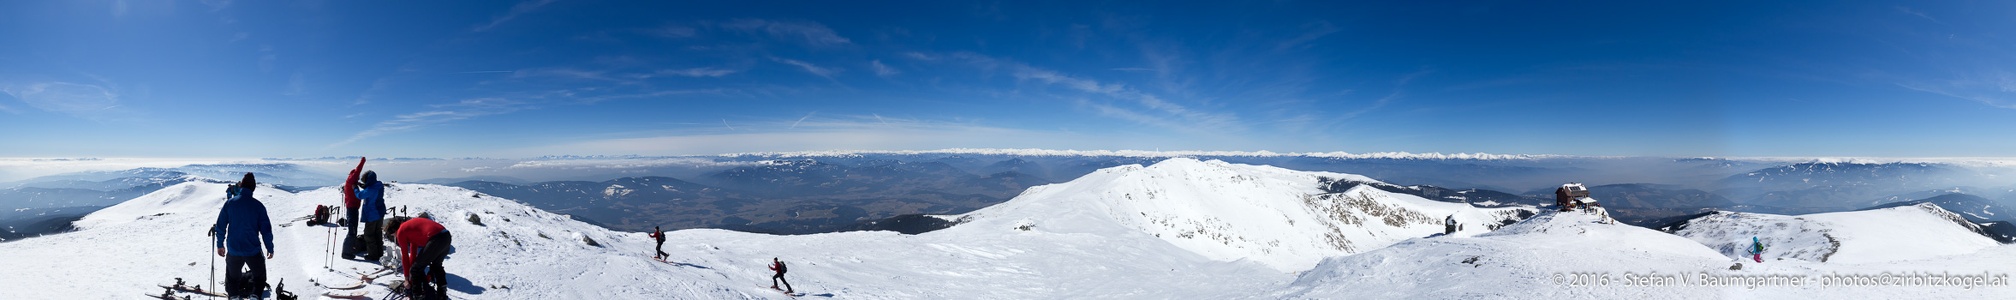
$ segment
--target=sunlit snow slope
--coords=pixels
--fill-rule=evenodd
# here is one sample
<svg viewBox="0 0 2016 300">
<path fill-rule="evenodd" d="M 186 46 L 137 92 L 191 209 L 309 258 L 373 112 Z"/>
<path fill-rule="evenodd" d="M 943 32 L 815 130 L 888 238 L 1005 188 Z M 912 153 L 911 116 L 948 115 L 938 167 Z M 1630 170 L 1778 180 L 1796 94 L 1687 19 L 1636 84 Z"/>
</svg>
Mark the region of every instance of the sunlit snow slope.
<svg viewBox="0 0 2016 300">
<path fill-rule="evenodd" d="M 1976 232 L 1978 227 L 1955 214 L 1932 204 L 1915 205 L 1871 210 L 1788 216 L 1767 214 L 1720 212 L 1690 220 L 1676 234 L 1695 240 L 1733 258 L 1752 258 L 1748 251 L 1754 237 L 1766 245 L 1765 259 L 1792 259 L 1817 262 L 1852 263 L 1898 261 L 1970 253 L 2000 244 Z"/>
</svg>

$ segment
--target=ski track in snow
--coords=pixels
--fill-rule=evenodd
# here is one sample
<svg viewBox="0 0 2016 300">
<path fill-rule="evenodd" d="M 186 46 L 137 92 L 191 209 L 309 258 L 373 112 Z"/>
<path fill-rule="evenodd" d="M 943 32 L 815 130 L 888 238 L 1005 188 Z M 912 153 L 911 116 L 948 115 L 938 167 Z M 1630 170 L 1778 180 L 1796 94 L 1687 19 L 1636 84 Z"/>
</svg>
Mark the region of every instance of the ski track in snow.
<svg viewBox="0 0 2016 300">
<path fill-rule="evenodd" d="M 1009 202 L 947 219 L 964 220 L 961 225 L 915 236 L 875 231 L 779 236 L 706 229 L 667 232 L 671 264 L 652 260 L 653 242 L 644 233 L 614 232 L 511 201 L 459 188 L 403 183 L 388 189 L 388 205 L 431 214 L 455 235 L 456 252 L 444 263 L 455 299 L 786 299 L 768 288 L 770 259 L 777 256 L 790 265 L 792 285 L 809 299 L 1398 299 L 1542 299 L 1897 298 L 2002 298 L 2014 289 L 2007 287 L 1698 287 L 1567 286 L 1556 282 L 1563 273 L 1722 275 L 1931 272 L 2007 274 L 2016 269 L 2016 247 L 1980 243 L 1952 223 L 1914 207 L 1798 217 L 1776 216 L 1727 221 L 1715 235 L 1676 235 L 1625 225 L 1600 223 L 1601 215 L 1547 212 L 1494 231 L 1489 228 L 1519 208 L 1486 209 L 1361 188 L 1320 196 L 1319 178 L 1373 182 L 1362 176 L 1175 158 L 1150 166 L 1129 165 L 1101 170 L 1070 182 L 1032 188 Z M 205 232 L 223 201 L 223 184 L 184 183 L 104 209 L 77 222 L 80 231 L 0 244 L 0 285 L 11 299 L 112 299 L 154 294 L 177 276 L 194 283 L 208 281 L 212 251 Z M 267 186 L 256 193 L 274 219 L 278 256 L 268 262 L 269 282 L 285 281 L 288 290 L 313 300 L 324 289 L 314 283 L 345 284 L 374 264 L 337 259 L 333 271 L 322 268 L 327 227 L 307 227 L 297 220 L 318 205 L 341 203 L 333 187 L 292 194 Z M 1722 240 L 1753 233 L 1781 239 L 1766 254 L 1787 256 L 1755 265 L 1716 248 Z M 1839 261 L 1820 263 L 1794 250 L 1815 246 L 1806 234 L 1822 228 L 1839 236 Z M 1442 219 L 1453 215 L 1466 228 L 1452 235 L 1442 235 Z M 1775 222 L 1797 218 L 1811 231 L 1778 230 Z M 376 300 L 390 292 L 382 284 L 360 289 Z M 1726 269 L 1741 260 L 1744 270 Z M 1890 242 L 1906 235 L 1920 239 Z M 467 221 L 473 213 L 484 225 Z"/>
</svg>

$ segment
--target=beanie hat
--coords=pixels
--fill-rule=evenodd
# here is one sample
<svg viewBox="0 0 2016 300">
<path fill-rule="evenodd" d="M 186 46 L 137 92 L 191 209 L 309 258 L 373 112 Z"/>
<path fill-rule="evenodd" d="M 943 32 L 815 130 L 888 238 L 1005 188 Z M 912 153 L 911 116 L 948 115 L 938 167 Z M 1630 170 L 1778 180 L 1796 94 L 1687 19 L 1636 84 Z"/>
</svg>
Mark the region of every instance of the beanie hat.
<svg viewBox="0 0 2016 300">
<path fill-rule="evenodd" d="M 252 172 L 246 172 L 242 179 L 238 184 L 241 187 L 256 187 L 256 180 Z"/>
<path fill-rule="evenodd" d="M 367 171 L 362 175 L 362 179 L 366 185 L 367 184 L 378 182 L 377 177 L 374 171 Z"/>
</svg>

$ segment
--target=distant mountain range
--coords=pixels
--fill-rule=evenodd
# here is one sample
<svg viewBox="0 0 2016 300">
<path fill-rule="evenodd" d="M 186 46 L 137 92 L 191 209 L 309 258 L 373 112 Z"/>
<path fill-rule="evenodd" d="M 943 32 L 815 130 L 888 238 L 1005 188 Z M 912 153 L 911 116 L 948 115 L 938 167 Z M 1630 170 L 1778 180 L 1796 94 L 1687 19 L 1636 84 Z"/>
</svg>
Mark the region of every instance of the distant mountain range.
<svg viewBox="0 0 2016 300">
<path fill-rule="evenodd" d="M 667 230 L 694 228 L 719 228 L 766 233 L 799 234 L 849 230 L 901 215 L 962 213 L 1004 201 L 1029 187 L 1053 182 L 1017 170 L 1040 168 L 1011 160 L 988 164 L 980 169 L 1000 172 L 979 175 L 940 161 L 910 162 L 894 160 L 843 160 L 831 163 L 826 159 L 805 158 L 768 161 L 752 166 L 730 168 L 700 178 L 707 184 L 666 177 L 627 177 L 603 182 L 561 181 L 519 185 L 482 181 L 468 181 L 449 184 L 525 203 L 618 230 L 647 231 L 658 225 Z"/>
</svg>

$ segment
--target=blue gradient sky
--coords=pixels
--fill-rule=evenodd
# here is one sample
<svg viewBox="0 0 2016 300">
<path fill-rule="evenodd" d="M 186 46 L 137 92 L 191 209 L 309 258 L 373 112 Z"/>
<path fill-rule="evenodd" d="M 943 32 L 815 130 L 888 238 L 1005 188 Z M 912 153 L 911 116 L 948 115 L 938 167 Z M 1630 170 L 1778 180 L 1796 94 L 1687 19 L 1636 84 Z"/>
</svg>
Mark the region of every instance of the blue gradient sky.
<svg viewBox="0 0 2016 300">
<path fill-rule="evenodd" d="M 2009 156 L 2016 145 L 2016 3 L 2002 1 L 1853 3 L 1546 3 L 1376 4 L 1286 1 L 1214 4 L 1059 1 L 952 2 L 608 1 L 150 1 L 0 1 L 0 141 L 0 156 L 281 157 L 345 156 L 512 157 L 560 154 L 708 154 L 755 151 L 981 148 L 1471 152 L 1592 155 L 1723 156 Z"/>
</svg>

